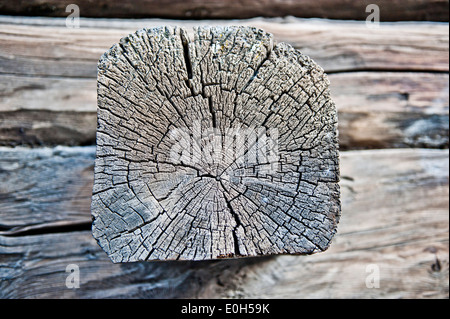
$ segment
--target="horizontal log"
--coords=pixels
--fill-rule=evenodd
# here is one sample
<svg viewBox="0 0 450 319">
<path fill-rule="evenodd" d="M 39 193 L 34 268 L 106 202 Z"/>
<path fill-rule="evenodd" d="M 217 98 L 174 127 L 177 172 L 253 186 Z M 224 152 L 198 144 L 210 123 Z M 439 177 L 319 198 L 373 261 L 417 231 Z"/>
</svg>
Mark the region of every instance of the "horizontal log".
<svg viewBox="0 0 450 319">
<path fill-rule="evenodd" d="M 449 81 L 448 74 L 374 72 L 363 72 L 359 73 L 343 73 L 330 75 L 331 87 L 331 95 L 337 106 L 339 114 L 340 149 L 357 149 L 405 147 L 448 148 L 449 142 L 448 138 L 449 126 L 448 116 L 449 100 L 448 89 Z"/>
<path fill-rule="evenodd" d="M 449 105 L 448 88 L 449 79 L 448 74 L 401 72 L 351 72 L 330 74 L 331 95 L 337 106 L 339 115 L 340 149 L 388 148 L 397 147 L 418 147 L 441 148 L 448 147 L 448 109 Z M 27 76 L 3 75 L 0 84 L 0 145 L 86 145 L 95 143 L 96 121 L 96 79 L 31 77 Z"/>
<path fill-rule="evenodd" d="M 449 181 L 448 150 L 430 150 L 420 149 L 341 152 L 342 215 L 335 241 L 325 253 L 311 256 L 286 256 L 198 262 L 140 262 L 123 265 L 112 264 L 96 243 L 90 232 L 90 195 L 95 147 L 70 148 L 60 147 L 52 149 L 0 148 L 0 180 L 12 180 L 1 187 L 0 214 L 3 229 L 0 238 L 0 298 L 102 298 L 107 297 L 162 298 L 166 297 L 303 298 L 448 298 L 449 284 L 449 219 L 448 210 Z M 66 288 L 66 267 L 69 263 L 78 265 L 80 272 L 80 289 Z M 379 288 L 369 288 L 374 267 L 378 267 L 380 277 Z M 62 227 L 62 223 L 76 226 L 72 228 Z M 18 194 L 10 201 L 10 193 Z M 11 210 L 5 215 L 5 207 Z"/>
<path fill-rule="evenodd" d="M 95 78 L 97 62 L 101 55 L 122 37 L 144 27 L 148 28 L 162 25 L 181 26 L 188 28 L 199 25 L 237 25 L 257 27 L 273 34 L 275 41 L 289 43 L 313 59 L 329 73 L 335 72 L 371 70 L 388 71 L 426 71 L 449 72 L 449 37 L 448 24 L 440 23 L 386 23 L 375 29 L 370 29 L 362 22 L 355 22 L 299 19 L 295 18 L 279 19 L 270 19 L 258 18 L 246 20 L 190 21 L 149 19 L 145 20 L 125 20 L 81 19 L 79 29 L 66 28 L 64 19 L 50 18 L 13 18 L 0 16 L 0 23 L 2 27 L 0 34 L 0 73 L 31 76 L 91 78 Z"/>
<path fill-rule="evenodd" d="M 142 20 L 123 20 L 81 19 L 81 29 L 69 29 L 65 27 L 65 19 L 56 18 L 0 17 L 2 28 L 0 35 L 0 145 L 85 145 L 94 143 L 96 122 L 96 64 L 101 54 L 124 35 L 143 27 L 150 27 L 163 24 L 190 26 L 207 24 L 240 25 L 253 25 L 273 33 L 276 41 L 289 43 L 310 56 L 330 73 L 332 97 L 336 101 L 340 117 L 340 144 L 342 149 L 404 147 L 448 147 L 448 25 L 437 23 L 398 23 L 382 24 L 379 29 L 367 29 L 364 23 L 289 18 L 283 19 L 265 19 L 206 21 L 181 21 L 150 19 Z"/>
<path fill-rule="evenodd" d="M 65 147 L 29 149 L 25 148 L 0 148 L 0 180 L 9 182 L 1 184 L 0 199 L 0 230 L 4 233 L 14 233 L 18 231 L 36 230 L 49 225 L 66 225 L 70 223 L 80 224 L 81 223 L 90 222 L 90 198 L 92 194 L 94 160 L 95 147 Z"/>
<path fill-rule="evenodd" d="M 21 145 L 41 146 L 48 145 L 91 145 L 95 143 L 96 113 L 92 112 L 62 111 L 36 110 L 25 110 L 27 109 L 8 112 L 0 112 L 0 145 L 6 145 L 10 146 Z"/>
<path fill-rule="evenodd" d="M 261 16 L 268 16 L 272 17 L 290 15 L 302 17 L 315 17 L 337 19 L 356 19 L 365 20 L 367 16 L 366 6 L 370 4 L 377 4 L 380 8 L 381 17 L 382 21 L 415 20 L 448 21 L 449 7 L 449 0 L 394 0 L 365 0 L 361 1 L 325 0 L 316 1 L 310 0 L 299 1 L 279 0 L 275 1 L 265 0 L 233 0 L 229 1 L 213 0 L 206 1 L 196 0 L 180 1 L 182 0 L 171 1 L 167 0 L 113 1 L 102 0 L 93 2 L 88 0 L 77 0 L 81 16 L 92 17 L 112 17 L 127 18 L 159 17 L 185 19 L 200 18 L 245 18 Z M 69 0 L 55 0 L 47 1 L 37 0 L 13 2 L 5 0 L 0 0 L 0 14 L 51 16 L 67 17 L 66 7 L 73 2 Z"/>
</svg>

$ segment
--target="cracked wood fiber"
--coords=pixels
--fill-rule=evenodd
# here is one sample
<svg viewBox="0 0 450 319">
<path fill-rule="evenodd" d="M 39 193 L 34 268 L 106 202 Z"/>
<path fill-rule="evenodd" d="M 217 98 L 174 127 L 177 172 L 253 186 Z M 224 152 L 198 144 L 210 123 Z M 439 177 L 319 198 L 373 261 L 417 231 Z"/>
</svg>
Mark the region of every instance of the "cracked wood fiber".
<svg viewBox="0 0 450 319">
<path fill-rule="evenodd" d="M 309 58 L 285 43 L 274 45 L 272 35 L 260 29 L 244 27 L 199 27 L 188 31 L 182 28 L 161 27 L 152 29 L 143 29 L 122 39 L 101 57 L 98 66 L 98 112 L 97 145 L 92 202 L 93 235 L 114 263 L 144 260 L 197 260 L 279 254 L 309 254 L 326 250 L 335 232 L 340 215 L 339 168 L 336 107 L 330 98 L 327 78 L 322 68 Z"/>
</svg>

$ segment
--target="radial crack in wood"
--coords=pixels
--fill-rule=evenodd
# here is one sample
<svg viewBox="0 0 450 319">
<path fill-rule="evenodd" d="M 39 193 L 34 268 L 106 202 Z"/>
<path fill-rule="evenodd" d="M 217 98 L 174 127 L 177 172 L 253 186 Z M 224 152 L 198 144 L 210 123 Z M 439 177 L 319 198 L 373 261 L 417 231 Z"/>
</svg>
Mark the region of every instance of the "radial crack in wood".
<svg viewBox="0 0 450 319">
<path fill-rule="evenodd" d="M 248 27 L 199 27 L 189 32 L 183 28 L 161 27 L 141 30 L 122 39 L 101 57 L 98 66 L 98 116 L 96 161 L 91 209 L 93 217 L 93 235 L 114 263 L 144 260 L 195 260 L 280 254 L 309 254 L 326 250 L 335 234 L 340 215 L 339 164 L 336 108 L 330 97 L 328 80 L 322 68 L 309 58 L 285 43 L 274 45 L 272 35 L 262 30 Z"/>
</svg>

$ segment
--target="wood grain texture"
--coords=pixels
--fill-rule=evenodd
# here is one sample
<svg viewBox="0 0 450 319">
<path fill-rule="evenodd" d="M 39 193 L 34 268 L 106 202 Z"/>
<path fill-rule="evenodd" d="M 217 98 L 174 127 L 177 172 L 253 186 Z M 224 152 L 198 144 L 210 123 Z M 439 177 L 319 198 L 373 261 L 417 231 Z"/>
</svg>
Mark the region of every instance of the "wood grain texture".
<svg viewBox="0 0 450 319">
<path fill-rule="evenodd" d="M 310 56 L 330 73 L 332 97 L 336 100 L 340 121 L 340 141 L 342 149 L 405 147 L 448 147 L 448 25 L 423 23 L 406 23 L 382 24 L 380 29 L 368 30 L 364 24 L 351 22 L 295 19 L 264 19 L 211 21 L 123 20 L 83 19 L 81 29 L 65 29 L 64 19 L 0 17 L 2 28 L 0 35 L 0 119 L 0 145 L 78 145 L 93 144 L 95 140 L 96 116 L 96 64 L 99 56 L 124 35 L 144 26 L 154 26 L 162 24 L 186 26 L 216 24 L 230 25 L 235 24 L 260 27 L 274 34 L 275 42 L 286 42 Z"/>
<path fill-rule="evenodd" d="M 449 0 L 380 0 L 374 1 L 368 0 L 356 1 L 334 0 L 305 0 L 301 1 L 279 0 L 233 0 L 229 1 L 213 0 L 206 1 L 198 0 L 141 0 L 137 1 L 125 0 L 119 2 L 115 1 L 101 0 L 93 2 L 88 0 L 78 0 L 77 4 L 80 9 L 80 15 L 87 17 L 105 17 L 136 18 L 151 17 L 185 19 L 214 19 L 247 18 L 260 16 L 271 17 L 291 15 L 308 18 L 312 17 L 338 19 L 365 20 L 370 13 L 366 13 L 366 6 L 374 3 L 380 7 L 381 21 L 402 21 L 417 20 L 448 21 L 449 9 Z M 69 4 L 74 3 L 69 0 L 32 0 L 11 2 L 6 0 L 0 0 L 0 14 L 51 16 L 65 17 L 70 14 L 65 10 Z"/>
<path fill-rule="evenodd" d="M 113 265 L 91 236 L 90 198 L 92 192 L 94 148 L 11 149 L 1 147 L 0 152 L 0 298 L 171 298 L 175 297 L 196 298 L 212 297 L 239 298 L 449 298 L 448 150 L 386 150 L 341 152 L 341 184 L 343 214 L 331 248 L 323 254 L 307 256 L 284 256 L 214 261 L 182 262 L 141 262 Z M 65 18 L 14 17 L 0 16 L 0 145 L 90 144 L 94 142 L 96 123 L 96 75 L 95 68 L 99 56 L 124 35 L 141 28 L 172 24 L 184 26 L 220 24 L 256 26 L 274 34 L 276 41 L 289 43 L 321 64 L 330 75 L 332 95 L 339 110 L 341 149 L 404 147 L 448 147 L 448 24 L 420 23 L 382 23 L 379 29 L 367 30 L 363 23 L 288 18 L 210 21 L 91 19 L 81 18 L 81 29 L 65 29 Z M 81 289 L 68 289 L 65 285 L 67 264 L 80 265 Z M 370 289 L 364 284 L 369 273 L 367 267 L 374 264 L 380 267 L 380 288 Z M 434 6 L 448 20 L 448 0 L 444 9 Z"/>
<path fill-rule="evenodd" d="M 92 201 L 93 235 L 114 262 L 129 262 L 145 260 L 200 260 L 280 254 L 310 254 L 326 250 L 335 232 L 340 213 L 339 190 L 339 166 L 336 107 L 330 97 L 328 79 L 321 68 L 308 57 L 283 42 L 273 46 L 273 36 L 261 29 L 241 27 L 196 27 L 192 39 L 183 28 L 160 27 L 140 30 L 123 38 L 100 58 L 98 69 L 98 107 L 97 150 Z"/>
<path fill-rule="evenodd" d="M 326 253 L 308 256 L 283 256 L 214 261 L 188 262 L 140 262 L 125 264 L 112 264 L 92 237 L 90 230 L 65 232 L 63 228 L 49 228 L 38 233 L 28 235 L 11 230 L 3 232 L 0 237 L 0 298 L 7 298 L 195 298 L 249 298 L 449 298 L 449 219 L 448 150 L 407 149 L 341 152 L 342 217 L 332 246 Z M 65 174 L 57 174 L 48 178 L 48 182 L 63 190 L 68 180 L 77 180 L 81 170 L 71 164 L 74 158 L 84 158 L 88 153 L 91 160 L 83 164 L 90 177 L 84 180 L 92 182 L 93 174 L 92 162 L 95 156 L 95 147 L 72 148 L 60 147 L 45 152 L 56 152 L 55 159 L 65 153 L 58 164 L 66 167 Z M 89 226 L 90 185 L 79 182 L 77 191 L 66 192 L 63 197 L 79 193 L 79 213 L 74 216 L 64 215 L 68 223 L 82 216 Z M 8 225 L 23 225 L 46 212 L 41 210 L 24 210 L 24 202 L 13 201 L 9 204 L 18 208 L 11 215 Z M 36 158 L 28 161 L 30 166 L 46 165 L 45 161 L 36 159 L 41 150 L 1 148 L 1 158 Z M 67 264 L 77 264 L 80 268 L 80 289 L 69 289 L 64 285 L 68 275 L 65 271 Z M 37 174 L 29 178 L 29 196 L 24 200 L 37 204 L 43 191 Z M 370 263 L 378 265 L 380 270 L 380 288 L 366 288 L 367 267 Z M 53 213 L 56 220 L 64 209 L 56 200 L 46 209 Z M 3 162 L 0 172 L 8 170 Z M 76 214 L 68 203 L 70 214 Z M 28 211 L 28 215 L 20 213 Z"/>
<path fill-rule="evenodd" d="M 0 233 L 6 233 L 10 234 L 19 233 L 57 226 L 90 223 L 87 217 L 91 212 L 87 201 L 92 193 L 94 157 L 92 148 L 71 148 L 63 147 L 35 149 L 19 148 L 1 148 L 0 165 L 0 216 Z"/>
<path fill-rule="evenodd" d="M 449 79 L 448 74 L 401 72 L 350 72 L 329 75 L 331 95 L 337 106 L 339 122 L 339 138 L 340 148 L 344 150 L 355 149 L 412 147 L 439 148 L 448 148 L 449 142 L 448 110 L 449 106 L 448 87 Z M 60 145 L 87 145 L 95 143 L 96 121 L 96 81 L 92 79 L 77 79 L 7 76 L 9 88 L 0 93 L 0 145 L 10 146 L 21 145 L 45 145 L 49 146 Z"/>
<path fill-rule="evenodd" d="M 448 74 L 374 72 L 363 72 L 359 73 L 344 73 L 330 75 L 331 87 L 331 95 L 336 103 L 339 114 L 339 137 L 341 149 L 355 149 L 405 147 L 434 148 L 448 148 L 449 143 L 448 134 L 449 130 L 448 113 L 449 97 L 448 88 L 449 83 Z"/>
<path fill-rule="evenodd" d="M 186 27 L 188 30 L 195 26 L 249 26 L 262 29 L 273 34 L 275 42 L 285 42 L 309 56 L 329 73 L 336 72 L 372 70 L 385 71 L 426 71 L 449 72 L 449 39 L 448 23 L 382 23 L 378 29 L 368 29 L 364 22 L 297 19 L 293 18 L 279 19 L 219 20 L 192 21 L 151 19 L 139 20 L 108 20 L 84 19 L 80 21 L 81 27 L 77 29 L 66 28 L 64 19 L 31 19 L 0 17 L 2 28 L 0 35 L 0 73 L 31 76 L 96 78 L 96 65 L 100 56 L 122 37 L 139 29 L 157 27 L 162 25 Z"/>
</svg>

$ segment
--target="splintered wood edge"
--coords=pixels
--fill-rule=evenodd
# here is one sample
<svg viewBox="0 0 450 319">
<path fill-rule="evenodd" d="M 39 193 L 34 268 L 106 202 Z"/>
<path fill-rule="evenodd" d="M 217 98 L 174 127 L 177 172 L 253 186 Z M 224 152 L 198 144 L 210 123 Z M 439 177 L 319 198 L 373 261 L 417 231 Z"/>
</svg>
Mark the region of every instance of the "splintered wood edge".
<svg viewBox="0 0 450 319">
<path fill-rule="evenodd" d="M 100 58 L 98 66 L 98 111 L 97 148 L 91 209 L 93 217 L 93 235 L 114 263 L 144 260 L 199 260 L 279 254 L 309 254 L 327 250 L 335 233 L 340 214 L 339 163 L 336 108 L 330 97 L 328 79 L 322 68 L 309 58 L 285 43 L 274 45 L 272 35 L 260 29 L 245 27 L 194 27 L 193 38 L 184 28 L 160 27 L 140 30 L 123 38 Z"/>
</svg>

